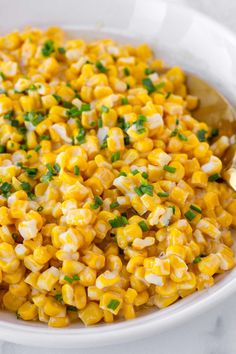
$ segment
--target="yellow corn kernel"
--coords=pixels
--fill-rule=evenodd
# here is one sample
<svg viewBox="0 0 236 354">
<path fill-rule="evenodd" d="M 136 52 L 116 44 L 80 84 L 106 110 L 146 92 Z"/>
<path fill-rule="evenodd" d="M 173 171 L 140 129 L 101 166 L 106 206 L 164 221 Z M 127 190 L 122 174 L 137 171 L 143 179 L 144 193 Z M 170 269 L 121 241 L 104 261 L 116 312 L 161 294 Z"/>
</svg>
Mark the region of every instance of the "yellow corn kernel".
<svg viewBox="0 0 236 354">
<path fill-rule="evenodd" d="M 58 269 L 54 267 L 50 267 L 50 268 L 44 271 L 39 277 L 37 281 L 37 285 L 40 289 L 48 291 L 51 291 L 53 287 L 59 279 L 59 271 Z"/>
<path fill-rule="evenodd" d="M 221 244 L 217 253 L 217 255 L 220 259 L 220 269 L 224 270 L 228 270 L 232 268 L 235 264 L 234 256 L 233 252 L 228 246 L 224 245 Z"/>
<path fill-rule="evenodd" d="M 102 296 L 100 300 L 100 308 L 107 311 L 110 311 L 112 314 L 117 315 L 122 306 L 123 301 L 120 296 L 115 293 L 111 292 L 105 292 Z"/>
<path fill-rule="evenodd" d="M 177 294 L 166 297 L 162 296 L 158 294 L 159 295 L 156 295 L 154 299 L 155 305 L 159 308 L 164 308 L 168 306 L 173 303 L 178 299 L 179 295 Z"/>
<path fill-rule="evenodd" d="M 115 128 L 111 128 L 108 133 L 107 144 L 109 151 L 113 152 L 122 151 L 124 150 L 124 138 L 123 131 L 119 128 L 113 127 Z"/>
<path fill-rule="evenodd" d="M 48 326 L 58 328 L 65 327 L 69 325 L 69 319 L 66 315 L 66 317 L 50 317 L 50 318 L 48 322 Z"/>
<path fill-rule="evenodd" d="M 105 271 L 105 272 L 99 275 L 96 280 L 96 287 L 100 289 L 106 288 L 107 287 L 112 286 L 118 283 L 120 279 L 120 278 L 119 274 L 115 271 L 111 272 L 112 271 Z"/>
<path fill-rule="evenodd" d="M 81 310 L 86 307 L 87 301 L 86 291 L 84 287 L 84 286 L 79 285 L 75 285 L 74 290 L 74 296 L 75 306 L 80 310 Z"/>
<path fill-rule="evenodd" d="M 62 304 L 58 302 L 55 298 L 51 297 L 47 297 L 47 298 L 44 305 L 44 311 L 48 316 L 57 317 L 65 317 L 66 311 L 66 307 Z"/>
<path fill-rule="evenodd" d="M 84 226 L 90 223 L 92 219 L 92 212 L 91 210 L 87 208 L 82 208 L 84 209 L 73 209 L 69 210 L 66 216 L 66 220 L 67 224 L 72 225 L 80 226 Z"/>
<path fill-rule="evenodd" d="M 97 323 L 100 322 L 103 317 L 103 311 L 100 309 L 98 304 L 94 302 L 90 302 L 85 308 L 79 311 L 79 317 L 87 327 L 87 325 L 92 325 Z"/>
<path fill-rule="evenodd" d="M 134 305 L 138 307 L 138 306 L 142 306 L 143 305 L 148 301 L 149 297 L 148 291 L 144 290 L 146 291 L 139 292 L 136 297 L 134 301 Z"/>
<path fill-rule="evenodd" d="M 31 303 L 28 301 L 26 302 L 18 308 L 17 315 L 22 319 L 27 321 L 34 320 L 37 318 L 38 312 L 36 305 Z"/>
<path fill-rule="evenodd" d="M 205 234 L 213 238 L 214 239 L 219 238 L 221 233 L 220 232 L 218 228 L 211 223 L 211 220 L 209 220 L 206 218 L 202 218 L 198 223 L 196 226 L 197 230 L 198 229 Z"/>
</svg>

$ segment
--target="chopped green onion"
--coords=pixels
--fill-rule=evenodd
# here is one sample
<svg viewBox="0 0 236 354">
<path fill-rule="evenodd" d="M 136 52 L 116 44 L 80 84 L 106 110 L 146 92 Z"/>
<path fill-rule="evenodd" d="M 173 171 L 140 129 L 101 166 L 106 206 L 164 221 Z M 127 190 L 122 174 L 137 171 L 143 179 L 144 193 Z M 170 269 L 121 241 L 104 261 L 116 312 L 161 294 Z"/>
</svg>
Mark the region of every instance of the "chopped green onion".
<svg viewBox="0 0 236 354">
<path fill-rule="evenodd" d="M 169 193 L 167 192 L 159 192 L 156 194 L 160 197 L 168 197 L 169 195 Z"/>
<path fill-rule="evenodd" d="M 67 305 L 67 310 L 70 312 L 77 312 L 78 310 L 75 306 L 69 305 Z"/>
<path fill-rule="evenodd" d="M 50 56 L 55 50 L 54 46 L 54 42 L 51 40 L 47 40 L 44 44 L 41 51 L 42 55 L 46 57 Z"/>
<path fill-rule="evenodd" d="M 80 170 L 78 166 L 76 166 L 78 165 L 74 166 L 74 175 L 79 176 L 80 174 Z"/>
<path fill-rule="evenodd" d="M 110 204 L 110 208 L 113 209 L 119 207 L 119 203 L 117 201 L 115 202 L 114 202 Z"/>
<path fill-rule="evenodd" d="M 110 300 L 110 301 L 107 306 L 108 309 L 116 310 L 116 308 L 120 305 L 120 301 L 116 300 L 117 299 L 114 299 Z"/>
<path fill-rule="evenodd" d="M 144 233 L 145 232 L 149 230 L 149 229 L 148 225 L 144 222 L 146 221 L 141 221 L 138 223 Z"/>
<path fill-rule="evenodd" d="M 138 196 L 142 196 L 143 194 L 143 193 L 140 189 L 139 187 L 135 187 L 134 190 L 137 194 Z"/>
<path fill-rule="evenodd" d="M 148 179 L 148 174 L 146 172 L 142 172 L 141 176 L 145 179 Z"/>
<path fill-rule="evenodd" d="M 112 154 L 111 158 L 111 162 L 113 163 L 119 160 L 120 158 L 120 152 L 116 152 Z"/>
<path fill-rule="evenodd" d="M 0 77 L 3 79 L 1 80 L 6 80 L 6 77 L 2 71 L 0 71 Z"/>
<path fill-rule="evenodd" d="M 72 103 L 67 101 L 63 101 L 62 104 L 64 108 L 70 109 L 74 107 Z"/>
<path fill-rule="evenodd" d="M 56 294 L 54 296 L 57 301 L 61 302 L 63 299 L 62 294 L 60 293 Z"/>
<path fill-rule="evenodd" d="M 98 118 L 98 128 L 102 128 L 103 125 L 102 118 Z"/>
<path fill-rule="evenodd" d="M 124 143 L 126 146 L 130 144 L 130 138 L 127 134 L 125 137 L 124 135 Z"/>
<path fill-rule="evenodd" d="M 211 182 L 217 181 L 217 180 L 221 178 L 221 176 L 217 173 L 215 174 L 214 174 L 208 177 L 208 181 Z"/>
<path fill-rule="evenodd" d="M 134 190 L 139 196 L 143 196 L 141 195 L 146 194 L 148 195 L 153 196 L 153 191 L 154 187 L 151 185 L 147 185 L 143 184 L 138 187 L 135 187 Z"/>
<path fill-rule="evenodd" d="M 202 209 L 196 206 L 191 204 L 190 206 L 190 210 L 191 209 L 195 211 L 200 214 L 202 213 Z"/>
<path fill-rule="evenodd" d="M 128 98 L 126 97 L 122 97 L 121 101 L 122 105 L 127 105 L 128 103 Z"/>
<path fill-rule="evenodd" d="M 60 96 L 56 94 L 51 95 L 55 98 L 58 103 L 60 103 L 62 100 L 61 96 Z"/>
<path fill-rule="evenodd" d="M 14 111 L 12 110 L 10 111 L 5 114 L 4 115 L 4 119 L 11 119 L 14 115 Z"/>
<path fill-rule="evenodd" d="M 201 262 L 202 258 L 199 256 L 197 256 L 193 261 L 194 264 L 196 264 L 200 262 Z"/>
<path fill-rule="evenodd" d="M 196 134 L 199 141 L 201 142 L 205 142 L 207 140 L 206 137 L 207 131 L 203 129 L 200 130 L 196 132 L 198 133 Z"/>
<path fill-rule="evenodd" d="M 219 134 L 219 129 L 217 128 L 213 128 L 211 132 L 211 134 L 208 139 L 210 140 L 213 139 L 213 138 L 218 136 Z"/>
<path fill-rule="evenodd" d="M 22 165 L 22 169 L 24 169 L 26 173 L 29 177 L 35 177 L 38 171 L 38 170 L 37 168 L 33 168 L 23 167 Z"/>
<path fill-rule="evenodd" d="M 144 78 L 142 81 L 142 83 L 145 88 L 148 92 L 148 94 L 150 94 L 156 91 L 156 88 L 150 78 L 146 77 L 148 78 Z"/>
<path fill-rule="evenodd" d="M 37 152 L 42 148 L 40 144 L 39 144 L 35 146 L 34 150 Z"/>
<path fill-rule="evenodd" d="M 28 90 L 33 91 L 37 90 L 37 89 L 36 85 L 32 84 L 28 87 Z"/>
<path fill-rule="evenodd" d="M 64 280 L 72 284 L 74 281 L 80 280 L 79 276 L 78 275 L 74 275 L 71 277 L 70 277 L 66 275 L 65 277 L 64 275 Z"/>
<path fill-rule="evenodd" d="M 41 112 L 36 112 L 30 111 L 32 112 L 26 112 L 23 116 L 25 120 L 25 121 L 29 121 L 30 122 L 35 126 L 36 126 L 44 120 L 45 118 Z"/>
<path fill-rule="evenodd" d="M 183 141 L 188 141 L 188 138 L 183 134 L 182 133 L 178 133 L 178 138 Z"/>
<path fill-rule="evenodd" d="M 152 69 L 148 68 L 146 68 L 144 72 L 146 74 L 144 75 L 149 75 L 153 73 L 154 71 Z"/>
<path fill-rule="evenodd" d="M 103 149 L 107 148 L 107 140 L 108 136 L 106 136 L 103 140 L 101 147 L 101 149 Z"/>
<path fill-rule="evenodd" d="M 15 127 L 19 127 L 19 123 L 20 124 L 18 120 L 14 119 L 15 120 L 11 120 L 11 126 Z"/>
<path fill-rule="evenodd" d="M 89 103 L 83 103 L 80 108 L 81 113 L 86 111 L 90 111 L 91 109 L 91 107 Z"/>
<path fill-rule="evenodd" d="M 71 108 L 67 111 L 67 115 L 70 117 L 75 118 L 73 117 L 77 117 L 81 115 L 81 112 L 77 107 L 73 107 Z"/>
<path fill-rule="evenodd" d="M 113 219 L 109 220 L 110 225 L 114 228 L 116 228 L 124 226 L 128 224 L 128 221 L 126 217 L 124 216 L 118 216 Z"/>
<path fill-rule="evenodd" d="M 43 209 L 43 206 L 39 206 L 37 210 L 39 212 L 43 211 L 44 207 Z"/>
<path fill-rule="evenodd" d="M 158 91 L 162 89 L 164 86 L 165 88 L 165 84 L 167 83 L 163 82 L 161 82 L 155 86 L 155 90 Z"/>
<path fill-rule="evenodd" d="M 136 169 L 135 169 L 131 171 L 131 174 L 135 176 L 135 175 L 139 173 L 140 172 Z"/>
<path fill-rule="evenodd" d="M 172 94 L 169 90 L 169 93 L 168 91 L 165 97 L 167 100 L 171 95 Z"/>
<path fill-rule="evenodd" d="M 122 171 L 119 173 L 119 178 L 121 176 L 125 176 L 126 178 L 127 175 L 128 174 Z"/>
<path fill-rule="evenodd" d="M 173 215 L 175 215 L 176 209 L 176 207 L 174 206 L 168 206 L 168 208 L 171 208 L 173 212 Z"/>
<path fill-rule="evenodd" d="M 148 120 L 147 119 L 144 115 L 139 115 L 137 121 L 134 123 L 136 127 L 137 132 L 141 134 L 142 133 L 146 130 L 143 127 L 144 123 Z"/>
<path fill-rule="evenodd" d="M 27 182 L 22 182 L 20 186 L 21 186 L 22 189 L 26 191 L 30 191 L 31 189 L 31 185 Z"/>
<path fill-rule="evenodd" d="M 66 52 L 65 48 L 63 47 L 59 47 L 58 50 L 59 53 L 64 55 Z"/>
<path fill-rule="evenodd" d="M 126 66 L 123 70 L 125 76 L 129 76 L 130 75 L 130 71 Z"/>
<path fill-rule="evenodd" d="M 103 204 L 103 200 L 98 196 L 95 196 L 94 198 L 94 202 L 95 203 L 91 204 L 91 208 L 93 209 L 97 209 Z"/>
<path fill-rule="evenodd" d="M 190 221 L 192 221 L 196 216 L 196 214 L 190 209 L 183 215 Z"/>
<path fill-rule="evenodd" d="M 96 67 L 100 72 L 105 73 L 109 70 L 103 65 L 101 61 L 97 61 L 95 65 L 96 65 Z"/>
<path fill-rule="evenodd" d="M 108 107 L 104 105 L 101 106 L 101 111 L 105 113 L 109 112 L 109 107 Z"/>
<path fill-rule="evenodd" d="M 41 135 L 39 138 L 40 141 L 46 140 L 49 141 L 51 140 L 51 137 L 48 135 Z"/>
<path fill-rule="evenodd" d="M 54 169 L 58 174 L 60 172 L 61 168 L 59 164 L 57 163 L 55 163 L 54 165 Z"/>
<path fill-rule="evenodd" d="M 13 186 L 11 186 L 13 185 L 7 182 L 5 182 L 0 186 L 0 190 L 2 194 L 6 197 L 8 196 L 8 195 L 11 191 Z"/>
<path fill-rule="evenodd" d="M 173 137 L 177 135 L 178 134 L 178 130 L 176 127 L 172 132 L 170 136 L 171 137 Z"/>
<path fill-rule="evenodd" d="M 77 136 L 76 135 L 76 140 L 77 140 L 79 144 L 81 144 L 85 143 L 86 132 L 84 128 L 82 127 L 81 127 Z"/>
<path fill-rule="evenodd" d="M 164 165 L 163 169 L 168 172 L 173 174 L 174 173 L 176 172 L 176 168 L 171 166 L 165 165 Z"/>
<path fill-rule="evenodd" d="M 4 145 L 0 145 L 0 153 L 5 153 L 6 149 L 6 148 Z"/>
</svg>

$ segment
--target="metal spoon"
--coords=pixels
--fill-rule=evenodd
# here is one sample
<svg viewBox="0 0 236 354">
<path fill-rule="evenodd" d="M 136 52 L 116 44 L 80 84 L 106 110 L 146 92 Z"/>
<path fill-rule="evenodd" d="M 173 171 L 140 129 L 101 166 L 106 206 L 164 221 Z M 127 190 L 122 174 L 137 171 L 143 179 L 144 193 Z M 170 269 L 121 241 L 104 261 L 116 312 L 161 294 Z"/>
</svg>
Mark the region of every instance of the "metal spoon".
<svg viewBox="0 0 236 354">
<path fill-rule="evenodd" d="M 236 134 L 236 113 L 234 109 L 224 96 L 213 87 L 205 81 L 194 74 L 185 71 L 186 82 L 188 93 L 199 98 L 199 105 L 193 112 L 193 117 L 208 124 L 210 127 L 219 129 L 220 134 L 230 137 Z M 226 150 L 222 158 L 221 158 L 223 166 L 222 175 L 223 179 L 236 191 L 236 143 L 234 143 Z M 165 73 L 168 69 L 166 68 L 161 69 L 161 73 Z"/>
</svg>

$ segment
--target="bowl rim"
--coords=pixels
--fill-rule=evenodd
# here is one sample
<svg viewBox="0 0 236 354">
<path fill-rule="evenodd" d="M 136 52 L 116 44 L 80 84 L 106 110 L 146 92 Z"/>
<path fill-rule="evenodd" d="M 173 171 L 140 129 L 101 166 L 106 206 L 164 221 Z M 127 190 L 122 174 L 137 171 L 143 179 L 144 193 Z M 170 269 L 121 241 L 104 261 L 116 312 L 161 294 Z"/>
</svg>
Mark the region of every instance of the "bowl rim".
<svg viewBox="0 0 236 354">
<path fill-rule="evenodd" d="M 198 298 L 196 302 L 187 306 L 174 313 L 167 314 L 163 319 L 155 318 L 155 313 L 151 315 L 145 314 L 138 318 L 130 321 L 123 321 L 118 323 L 92 326 L 85 328 L 73 328 L 59 329 L 49 328 L 45 323 L 45 327 L 35 327 L 27 324 L 15 323 L 11 323 L 0 319 L 0 339 L 16 343 L 23 344 L 29 343 L 30 336 L 30 345 L 45 347 L 62 347 L 67 348 L 78 347 L 94 347 L 130 341 L 147 337 L 164 331 L 188 320 L 192 317 L 197 316 L 224 300 L 236 291 L 236 278 L 225 280 L 225 284 L 216 288 L 214 292 L 210 293 L 206 297 Z M 187 14 L 191 14 L 200 18 L 223 33 L 231 41 L 236 45 L 236 36 L 233 31 L 209 16 L 185 4 L 167 3 L 163 0 L 158 0 L 157 4 L 159 3 L 175 9 L 181 9 Z M 154 1 L 152 0 L 139 0 L 145 3 Z M 66 29 L 69 27 L 61 25 L 61 27 Z M 82 31 L 85 27 L 79 27 Z M 207 293 L 208 290 L 201 291 Z"/>
</svg>

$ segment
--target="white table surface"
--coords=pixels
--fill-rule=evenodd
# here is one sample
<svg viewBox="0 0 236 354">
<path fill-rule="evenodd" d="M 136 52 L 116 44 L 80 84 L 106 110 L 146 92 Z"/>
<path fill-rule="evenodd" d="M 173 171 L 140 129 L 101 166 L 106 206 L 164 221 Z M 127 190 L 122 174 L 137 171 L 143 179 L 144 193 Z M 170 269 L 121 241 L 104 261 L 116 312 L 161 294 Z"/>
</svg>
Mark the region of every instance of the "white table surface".
<svg viewBox="0 0 236 354">
<path fill-rule="evenodd" d="M 116 354 L 120 353 L 129 354 L 189 354 L 236 354 L 236 294 L 215 308 L 183 324 L 177 328 L 172 329 L 159 335 L 154 336 L 147 339 L 119 345 L 111 347 L 109 346 L 100 348 L 88 349 L 54 349 L 36 348 L 8 343 L 0 343 L 0 354 L 96 354 Z M 236 32 L 236 0 L 165 0 L 176 3 L 183 3 L 211 16 Z"/>
</svg>

